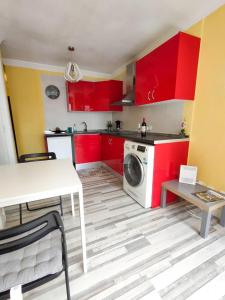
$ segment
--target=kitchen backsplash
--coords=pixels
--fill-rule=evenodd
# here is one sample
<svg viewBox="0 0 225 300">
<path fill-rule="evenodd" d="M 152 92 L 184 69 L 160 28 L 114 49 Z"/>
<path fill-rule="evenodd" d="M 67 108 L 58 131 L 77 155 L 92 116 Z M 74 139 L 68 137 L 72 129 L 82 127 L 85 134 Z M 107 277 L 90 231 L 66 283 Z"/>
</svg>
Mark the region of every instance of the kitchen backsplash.
<svg viewBox="0 0 225 300">
<path fill-rule="evenodd" d="M 113 118 L 112 116 L 113 121 L 122 120 L 122 129 L 127 130 L 137 130 L 138 124 L 142 122 L 143 117 L 145 117 L 147 125 L 152 125 L 152 132 L 169 133 L 179 133 L 183 116 L 183 108 L 184 102 L 180 101 L 172 100 L 172 101 L 157 103 L 152 105 L 124 107 L 123 112 L 117 112 L 113 113 Z"/>
<path fill-rule="evenodd" d="M 61 129 L 65 129 L 69 126 L 73 126 L 75 122 L 78 130 L 83 130 L 83 125 L 81 125 L 81 122 L 86 121 L 88 129 L 105 129 L 107 120 L 112 120 L 112 112 L 68 112 L 67 109 L 66 94 L 65 81 L 63 76 L 42 75 L 41 77 L 44 102 L 45 111 L 45 115 L 46 129 L 53 129 L 57 126 L 61 128 Z M 60 91 L 60 95 L 58 99 L 54 100 L 49 99 L 45 94 L 45 88 L 51 84 L 56 85 Z"/>
</svg>

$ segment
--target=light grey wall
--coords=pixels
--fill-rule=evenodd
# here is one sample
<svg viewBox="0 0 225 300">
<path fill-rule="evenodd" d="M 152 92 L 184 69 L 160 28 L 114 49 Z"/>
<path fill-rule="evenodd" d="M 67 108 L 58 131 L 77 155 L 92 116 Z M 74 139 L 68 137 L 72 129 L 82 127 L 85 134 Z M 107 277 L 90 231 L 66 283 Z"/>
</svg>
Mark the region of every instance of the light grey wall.
<svg viewBox="0 0 225 300">
<path fill-rule="evenodd" d="M 78 130 L 83 130 L 83 125 L 82 127 L 81 122 L 86 121 L 89 129 L 105 129 L 107 120 L 112 120 L 112 112 L 68 112 L 67 109 L 66 93 L 65 82 L 63 76 L 47 75 L 41 75 L 42 87 L 44 101 L 45 113 L 46 130 L 53 129 L 57 126 L 61 128 L 61 129 L 65 129 L 70 126 L 72 126 L 75 122 Z M 60 97 L 56 100 L 52 100 L 47 97 L 44 92 L 46 87 L 51 84 L 56 85 L 60 91 Z"/>
<path fill-rule="evenodd" d="M 127 130 L 137 130 L 138 124 L 142 122 L 143 117 L 145 117 L 147 125 L 152 124 L 152 132 L 169 133 L 179 133 L 181 125 L 183 114 L 183 108 L 184 102 L 180 101 L 172 100 L 172 101 L 157 103 L 152 105 L 124 107 L 123 112 L 117 112 L 113 113 L 113 121 L 117 120 L 122 120 L 122 129 Z"/>
</svg>

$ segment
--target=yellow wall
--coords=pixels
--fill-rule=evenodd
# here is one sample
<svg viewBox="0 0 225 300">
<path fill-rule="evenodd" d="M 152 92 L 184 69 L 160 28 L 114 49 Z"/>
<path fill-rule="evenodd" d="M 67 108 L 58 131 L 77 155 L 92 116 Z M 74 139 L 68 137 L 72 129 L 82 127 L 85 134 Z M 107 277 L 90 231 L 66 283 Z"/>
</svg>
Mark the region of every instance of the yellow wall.
<svg viewBox="0 0 225 300">
<path fill-rule="evenodd" d="M 39 152 L 44 152 L 44 144 L 43 133 L 45 128 L 44 117 L 44 107 L 41 93 L 40 84 L 41 86 L 40 77 L 40 71 L 30 69 L 13 67 L 5 66 L 5 70 L 7 78 L 7 88 L 11 103 L 17 143 L 19 155 L 26 153 Z"/>
<path fill-rule="evenodd" d="M 45 151 L 45 146 L 43 133 L 45 129 L 44 106 L 41 84 L 41 74 L 48 74 L 56 76 L 63 76 L 63 73 L 36 70 L 28 68 L 5 66 L 5 71 L 7 79 L 7 90 L 10 97 L 17 142 L 18 150 L 19 155 L 26 153 L 42 152 Z M 104 78 L 88 77 L 87 75 L 84 79 L 93 81 L 104 80 Z"/>
<path fill-rule="evenodd" d="M 225 5 L 188 30 L 188 32 L 201 36 L 201 45 L 195 99 L 194 104 L 185 107 L 185 116 L 188 120 L 191 132 L 190 141 L 189 160 L 189 164 L 198 166 L 198 179 L 210 186 L 220 190 L 225 191 Z M 192 121 L 191 118 L 191 110 L 193 110 L 192 117 Z"/>
</svg>

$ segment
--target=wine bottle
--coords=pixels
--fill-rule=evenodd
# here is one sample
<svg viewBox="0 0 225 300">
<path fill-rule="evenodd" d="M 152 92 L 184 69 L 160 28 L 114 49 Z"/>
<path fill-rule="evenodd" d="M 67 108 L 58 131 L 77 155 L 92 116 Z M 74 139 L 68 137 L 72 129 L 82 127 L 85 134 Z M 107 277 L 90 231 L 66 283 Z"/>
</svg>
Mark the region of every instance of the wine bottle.
<svg viewBox="0 0 225 300">
<path fill-rule="evenodd" d="M 147 130 L 147 125 L 145 121 L 145 119 L 144 117 L 141 125 L 141 136 L 144 137 L 146 136 L 146 130 L 147 132 L 146 128 Z"/>
</svg>

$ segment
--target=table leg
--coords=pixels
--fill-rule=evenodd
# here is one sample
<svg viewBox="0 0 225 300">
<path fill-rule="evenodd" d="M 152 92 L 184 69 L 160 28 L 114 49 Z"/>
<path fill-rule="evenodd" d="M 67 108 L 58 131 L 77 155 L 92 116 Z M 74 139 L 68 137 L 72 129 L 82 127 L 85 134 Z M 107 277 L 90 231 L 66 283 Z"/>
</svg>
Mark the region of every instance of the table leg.
<svg viewBox="0 0 225 300">
<path fill-rule="evenodd" d="M 83 193 L 82 186 L 79 190 L 79 204 L 80 218 L 81 236 L 82 247 L 83 261 L 83 269 L 86 274 L 87 271 L 87 265 L 86 248 L 86 238 L 85 229 L 84 212 L 83 197 Z"/>
<path fill-rule="evenodd" d="M 72 192 L 71 197 L 71 202 L 72 212 L 72 216 L 75 216 L 74 201 L 74 197 Z"/>
<path fill-rule="evenodd" d="M 3 229 L 4 229 L 6 221 L 6 217 L 5 213 L 4 208 L 0 208 L 0 230 Z"/>
<path fill-rule="evenodd" d="M 162 186 L 161 193 L 161 207 L 164 208 L 166 207 L 167 193 L 167 189 L 166 188 Z"/>
<path fill-rule="evenodd" d="M 207 238 L 210 226 L 211 220 L 211 212 L 207 211 L 202 211 L 202 217 L 201 226 L 200 233 L 201 237 L 206 238 Z"/>
<path fill-rule="evenodd" d="M 220 225 L 224 227 L 225 227 L 225 205 L 222 209 L 220 221 Z"/>
</svg>

